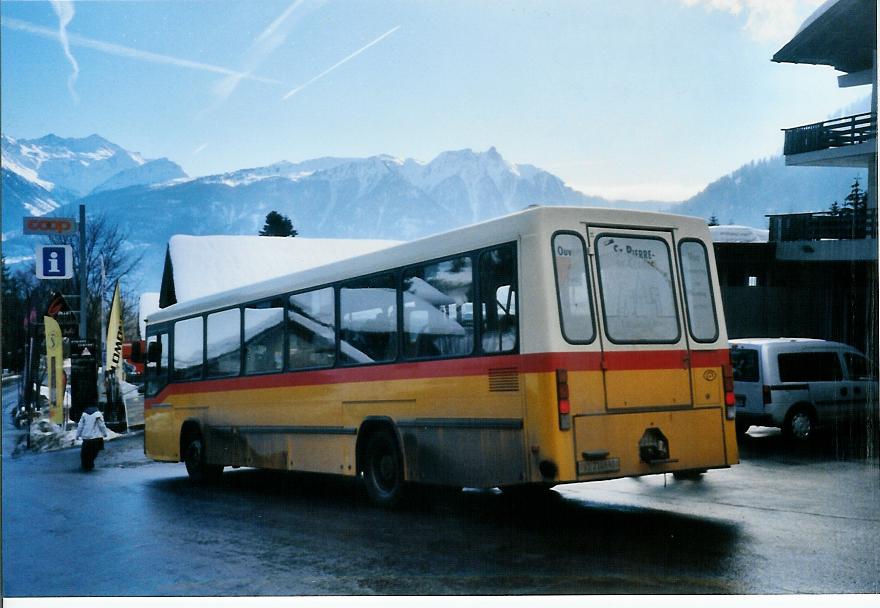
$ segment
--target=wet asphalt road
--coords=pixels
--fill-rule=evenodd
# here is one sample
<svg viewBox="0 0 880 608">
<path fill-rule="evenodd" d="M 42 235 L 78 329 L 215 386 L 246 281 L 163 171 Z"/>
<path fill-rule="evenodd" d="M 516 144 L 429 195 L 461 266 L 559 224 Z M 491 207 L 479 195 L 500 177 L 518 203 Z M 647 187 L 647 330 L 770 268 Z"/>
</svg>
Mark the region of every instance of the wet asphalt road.
<svg viewBox="0 0 880 608">
<path fill-rule="evenodd" d="M 880 470 L 876 456 L 865 459 L 863 445 L 853 450 L 839 437 L 827 438 L 808 449 L 791 451 L 774 432 L 754 429 L 741 446 L 743 463 L 728 470 L 711 471 L 700 481 L 678 481 L 660 476 L 557 487 L 550 499 L 525 504 L 493 491 L 429 492 L 408 509 L 390 512 L 371 507 L 355 482 L 338 478 L 247 470 L 227 471 L 219 486 L 191 487 L 182 465 L 154 463 L 143 458 L 141 433 L 109 442 L 93 473 L 80 473 L 77 449 L 12 456 L 15 434 L 6 411 L 11 404 L 4 386 L 2 498 L 3 595 L 7 597 L 107 595 L 191 595 L 460 594 L 831 593 L 880 593 Z"/>
</svg>

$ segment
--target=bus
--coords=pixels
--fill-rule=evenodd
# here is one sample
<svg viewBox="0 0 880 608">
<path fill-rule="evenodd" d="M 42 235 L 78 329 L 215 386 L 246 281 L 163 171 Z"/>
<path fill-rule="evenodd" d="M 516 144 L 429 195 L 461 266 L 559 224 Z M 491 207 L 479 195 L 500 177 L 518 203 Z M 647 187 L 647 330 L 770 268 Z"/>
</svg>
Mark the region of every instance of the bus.
<svg viewBox="0 0 880 608">
<path fill-rule="evenodd" d="M 511 215 L 161 309 L 148 318 L 144 454 L 157 461 L 183 462 L 193 482 L 216 480 L 225 467 L 254 467 L 360 477 L 371 501 L 383 506 L 395 506 L 409 489 L 420 484 L 511 490 L 545 489 L 558 484 L 664 473 L 691 476 L 738 463 L 732 371 L 712 244 L 704 220 L 660 213 L 566 207 L 531 207 Z"/>
</svg>

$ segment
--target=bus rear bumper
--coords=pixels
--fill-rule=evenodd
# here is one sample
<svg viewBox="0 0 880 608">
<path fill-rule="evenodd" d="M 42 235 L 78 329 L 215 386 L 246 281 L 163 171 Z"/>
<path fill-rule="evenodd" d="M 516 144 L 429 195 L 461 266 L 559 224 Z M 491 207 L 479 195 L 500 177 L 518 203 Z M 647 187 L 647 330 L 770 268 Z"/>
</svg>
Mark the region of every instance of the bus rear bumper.
<svg viewBox="0 0 880 608">
<path fill-rule="evenodd" d="M 737 462 L 734 444 L 732 453 L 727 443 L 735 440 L 734 435 L 728 431 L 722 407 L 711 407 L 680 410 L 625 412 L 574 417 L 576 481 L 583 481 L 645 475 L 668 472 L 702 470 L 727 467 Z"/>
</svg>

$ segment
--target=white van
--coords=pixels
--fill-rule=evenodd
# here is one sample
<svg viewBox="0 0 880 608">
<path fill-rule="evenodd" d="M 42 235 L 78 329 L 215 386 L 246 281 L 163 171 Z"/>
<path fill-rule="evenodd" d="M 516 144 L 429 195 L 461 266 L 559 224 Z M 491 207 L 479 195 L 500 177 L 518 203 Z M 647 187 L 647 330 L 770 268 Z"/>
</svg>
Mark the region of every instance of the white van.
<svg viewBox="0 0 880 608">
<path fill-rule="evenodd" d="M 741 436 L 753 425 L 780 427 L 786 437 L 799 441 L 806 441 L 813 436 L 817 428 L 867 411 L 868 404 L 875 408 L 878 393 L 876 366 L 856 349 L 841 343 L 816 339 L 794 338 L 744 338 L 730 340 L 736 405 L 736 430 Z"/>
</svg>

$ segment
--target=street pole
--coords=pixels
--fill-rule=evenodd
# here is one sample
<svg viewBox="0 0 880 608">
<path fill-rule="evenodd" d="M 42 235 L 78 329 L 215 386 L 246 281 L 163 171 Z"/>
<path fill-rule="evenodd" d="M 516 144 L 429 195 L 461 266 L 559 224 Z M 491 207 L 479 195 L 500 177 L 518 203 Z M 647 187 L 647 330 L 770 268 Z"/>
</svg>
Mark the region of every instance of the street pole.
<svg viewBox="0 0 880 608">
<path fill-rule="evenodd" d="M 80 289 L 80 307 L 79 336 L 80 340 L 85 340 L 87 332 L 86 315 L 87 308 L 86 297 L 87 292 L 86 243 L 86 224 L 85 205 L 81 204 L 79 207 L 79 227 L 80 257 L 79 273 Z"/>
</svg>

